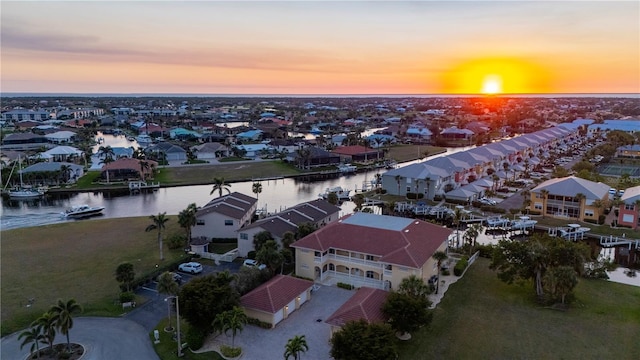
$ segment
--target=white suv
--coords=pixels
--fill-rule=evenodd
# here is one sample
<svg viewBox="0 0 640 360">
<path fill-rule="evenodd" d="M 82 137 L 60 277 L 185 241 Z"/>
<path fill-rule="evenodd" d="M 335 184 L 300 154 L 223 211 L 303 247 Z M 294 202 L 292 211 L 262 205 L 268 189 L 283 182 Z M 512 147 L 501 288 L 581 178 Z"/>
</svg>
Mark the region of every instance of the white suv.
<svg viewBox="0 0 640 360">
<path fill-rule="evenodd" d="M 187 262 L 189 263 L 184 263 L 179 265 L 178 268 L 179 271 L 185 272 L 193 274 L 201 273 L 203 269 L 202 265 L 200 263 L 194 262 Z"/>
<path fill-rule="evenodd" d="M 266 265 L 262 264 L 257 264 L 259 263 L 255 260 L 251 259 L 246 259 L 245 261 L 244 259 L 243 266 L 244 266 L 252 268 L 257 268 L 260 270 L 262 270 L 266 268 Z"/>
</svg>

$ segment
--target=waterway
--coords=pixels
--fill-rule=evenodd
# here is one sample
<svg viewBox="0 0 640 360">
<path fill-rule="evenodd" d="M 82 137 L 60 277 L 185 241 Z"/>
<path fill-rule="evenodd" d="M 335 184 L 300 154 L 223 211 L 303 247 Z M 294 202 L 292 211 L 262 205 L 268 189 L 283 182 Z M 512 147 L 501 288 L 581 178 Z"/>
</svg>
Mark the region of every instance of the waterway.
<svg viewBox="0 0 640 360">
<path fill-rule="evenodd" d="M 3 199 L 0 209 L 0 229 L 5 230 L 33 226 L 37 226 L 68 221 L 91 221 L 91 219 L 71 220 L 62 218 L 61 213 L 72 206 L 86 204 L 92 206 L 104 206 L 103 215 L 92 219 L 147 216 L 164 212 L 170 215 L 176 215 L 192 203 L 202 206 L 219 194 L 211 195 L 212 185 L 195 185 L 178 187 L 162 188 L 149 193 L 131 194 L 127 191 L 120 194 L 105 192 L 89 192 L 69 194 L 47 194 L 43 199 L 29 200 L 17 200 Z M 289 178 L 261 181 L 263 191 L 258 194 L 258 207 L 272 213 L 303 202 L 316 199 L 329 187 L 341 186 L 350 190 L 361 190 L 364 183 L 375 179 L 375 174 L 387 172 L 384 168 L 367 172 L 312 181 L 301 178 Z M 99 146 L 126 147 L 137 146 L 136 142 L 130 142 L 123 136 L 98 134 L 104 141 L 96 146 L 95 151 Z M 254 197 L 252 190 L 253 181 L 231 183 L 230 190 L 240 192 Z M 342 204 L 342 215 L 352 212 L 355 204 L 347 201 Z M 448 148 L 447 153 L 462 151 L 469 148 Z M 439 154 L 433 157 L 445 155 Z M 409 162 L 402 165 L 413 163 Z"/>
</svg>

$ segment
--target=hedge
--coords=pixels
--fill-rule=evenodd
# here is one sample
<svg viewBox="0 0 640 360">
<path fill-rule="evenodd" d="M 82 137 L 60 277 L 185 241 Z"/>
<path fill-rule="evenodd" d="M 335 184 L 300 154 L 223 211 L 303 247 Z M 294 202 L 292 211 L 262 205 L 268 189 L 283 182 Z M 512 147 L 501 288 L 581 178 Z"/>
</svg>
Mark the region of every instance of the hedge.
<svg viewBox="0 0 640 360">
<path fill-rule="evenodd" d="M 253 325 L 258 326 L 265 329 L 270 329 L 272 328 L 272 324 L 265 322 L 255 318 L 248 318 L 247 321 L 247 323 Z"/>
<path fill-rule="evenodd" d="M 468 265 L 468 257 L 465 255 L 458 261 L 454 267 L 454 275 L 457 276 L 461 276 Z"/>
<path fill-rule="evenodd" d="M 340 282 L 338 282 L 336 286 L 345 289 L 350 290 L 354 289 L 354 287 L 353 285 Z"/>
</svg>

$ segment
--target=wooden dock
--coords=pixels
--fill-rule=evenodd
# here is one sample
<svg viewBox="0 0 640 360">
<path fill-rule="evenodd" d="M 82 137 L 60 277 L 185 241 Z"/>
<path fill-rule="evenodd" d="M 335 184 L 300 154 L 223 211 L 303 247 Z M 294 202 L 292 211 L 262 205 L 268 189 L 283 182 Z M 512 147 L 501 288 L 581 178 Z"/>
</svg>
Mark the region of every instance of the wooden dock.
<svg viewBox="0 0 640 360">
<path fill-rule="evenodd" d="M 135 193 L 142 192 L 140 191 L 147 190 L 155 190 L 159 188 L 160 187 L 160 183 L 159 182 L 155 183 L 154 182 L 148 183 L 144 181 L 129 181 L 128 185 L 130 192 Z"/>
</svg>

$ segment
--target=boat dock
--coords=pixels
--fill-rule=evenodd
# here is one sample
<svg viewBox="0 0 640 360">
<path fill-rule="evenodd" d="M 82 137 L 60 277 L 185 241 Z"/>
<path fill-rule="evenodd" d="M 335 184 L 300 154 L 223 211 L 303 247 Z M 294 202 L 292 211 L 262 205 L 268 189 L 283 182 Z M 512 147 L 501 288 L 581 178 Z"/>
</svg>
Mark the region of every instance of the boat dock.
<svg viewBox="0 0 640 360">
<path fill-rule="evenodd" d="M 159 188 L 160 187 L 160 183 L 159 182 L 155 183 L 151 182 L 152 183 L 148 183 L 144 181 L 130 181 L 128 184 L 129 189 L 131 193 L 136 193 L 140 192 L 144 190 L 155 190 Z"/>
</svg>

